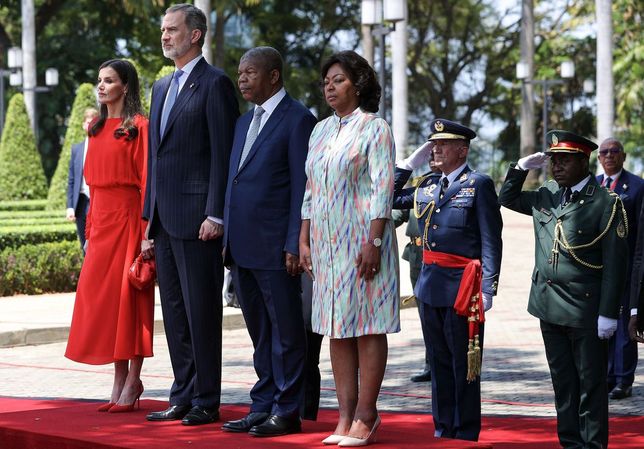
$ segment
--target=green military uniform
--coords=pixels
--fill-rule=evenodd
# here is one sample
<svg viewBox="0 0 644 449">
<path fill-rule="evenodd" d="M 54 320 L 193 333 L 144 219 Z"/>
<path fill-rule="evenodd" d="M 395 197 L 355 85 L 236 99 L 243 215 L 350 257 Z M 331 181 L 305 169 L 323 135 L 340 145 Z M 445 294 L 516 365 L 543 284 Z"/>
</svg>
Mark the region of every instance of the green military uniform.
<svg viewBox="0 0 644 449">
<path fill-rule="evenodd" d="M 621 295 L 627 268 L 627 222 L 621 201 L 617 195 L 599 186 L 594 177 L 589 175 L 587 183 L 570 202 L 562 206 L 563 189 L 553 181 L 549 181 L 536 191 L 521 191 L 528 172 L 511 165 L 499 196 L 499 202 L 505 207 L 533 217 L 535 236 L 535 267 L 533 272 L 528 311 L 541 320 L 541 328 L 555 393 L 559 440 L 564 448 L 602 448 L 608 445 L 608 393 L 606 384 L 608 340 L 598 339 L 598 315 L 610 318 L 618 318 Z"/>
</svg>

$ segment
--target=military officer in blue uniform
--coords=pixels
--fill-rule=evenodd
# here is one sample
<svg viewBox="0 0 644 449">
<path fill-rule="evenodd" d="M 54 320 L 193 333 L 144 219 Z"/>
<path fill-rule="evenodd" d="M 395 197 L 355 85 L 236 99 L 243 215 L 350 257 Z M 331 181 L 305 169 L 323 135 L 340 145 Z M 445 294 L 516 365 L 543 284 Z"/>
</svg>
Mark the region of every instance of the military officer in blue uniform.
<svg viewBox="0 0 644 449">
<path fill-rule="evenodd" d="M 627 233 L 628 224 L 621 200 L 617 194 L 601 187 L 589 172 L 589 156 L 598 146 L 581 136 L 566 131 L 554 130 L 547 133 L 548 151 L 524 157 L 510 167 L 499 195 L 500 204 L 510 209 L 533 217 L 535 236 L 535 261 L 528 307 L 528 312 L 539 319 L 554 390 L 559 442 L 566 449 L 600 449 L 608 447 L 608 394 L 606 382 L 607 370 L 608 340 L 615 331 L 628 263 Z M 529 169 L 541 168 L 550 156 L 554 181 L 548 181 L 536 191 L 521 191 Z"/>
<path fill-rule="evenodd" d="M 641 207 L 644 194 L 644 180 L 635 174 L 628 171 L 623 167 L 626 156 L 623 146 L 619 140 L 611 137 L 601 143 L 598 152 L 598 159 L 603 169 L 604 173 L 596 177 L 598 183 L 619 195 L 626 211 L 629 225 L 628 245 L 631 250 L 635 248 L 639 224 L 638 215 Z M 628 328 L 630 317 L 629 301 L 630 297 L 630 275 L 626 282 L 627 287 L 622 295 L 617 330 L 609 342 L 608 375 L 608 389 L 611 399 L 617 400 L 626 398 L 631 396 L 638 356 L 636 342 L 632 341 L 629 335 Z M 628 275 L 632 274 L 633 260 L 633 251 L 629 251 Z"/>
<path fill-rule="evenodd" d="M 462 125 L 445 119 L 435 119 L 431 124 L 430 141 L 418 149 L 408 158 L 399 162 L 396 170 L 394 208 L 411 208 L 418 220 L 423 246 L 423 264 L 414 292 L 418 300 L 423 303 L 423 314 L 428 325 L 430 366 L 432 374 L 432 412 L 436 436 L 476 441 L 479 437 L 481 422 L 480 383 L 480 366 L 483 343 L 483 309 L 489 310 L 497 289 L 502 253 L 502 221 L 493 181 L 490 177 L 472 170 L 466 162 L 470 141 L 476 137 L 476 132 Z M 403 188 L 413 170 L 429 159 L 428 151 L 433 151 L 434 163 L 443 172 L 440 177 L 428 177 L 415 188 Z"/>
</svg>

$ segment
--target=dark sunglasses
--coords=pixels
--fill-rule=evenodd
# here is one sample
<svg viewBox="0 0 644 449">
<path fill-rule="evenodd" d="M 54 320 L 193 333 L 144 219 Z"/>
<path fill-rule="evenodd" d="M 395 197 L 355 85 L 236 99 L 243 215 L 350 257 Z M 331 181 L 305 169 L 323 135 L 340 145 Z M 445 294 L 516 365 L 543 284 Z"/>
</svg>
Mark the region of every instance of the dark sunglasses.
<svg viewBox="0 0 644 449">
<path fill-rule="evenodd" d="M 605 156 L 610 153 L 611 154 L 616 155 L 614 154 L 618 154 L 622 151 L 618 148 L 610 148 L 612 149 L 608 149 L 600 150 L 599 153 L 601 156 Z"/>
</svg>

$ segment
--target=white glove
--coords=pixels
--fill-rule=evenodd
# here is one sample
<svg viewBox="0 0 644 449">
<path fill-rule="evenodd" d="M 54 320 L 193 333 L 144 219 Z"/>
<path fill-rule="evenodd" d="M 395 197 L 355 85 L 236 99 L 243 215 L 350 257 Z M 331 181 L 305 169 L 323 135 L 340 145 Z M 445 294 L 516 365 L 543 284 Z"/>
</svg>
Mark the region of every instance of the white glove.
<svg viewBox="0 0 644 449">
<path fill-rule="evenodd" d="M 493 302 L 493 297 L 485 293 L 483 293 L 483 300 L 482 298 L 483 303 L 483 307 L 485 312 L 486 312 L 492 308 Z"/>
<path fill-rule="evenodd" d="M 609 318 L 599 315 L 598 318 L 598 337 L 601 339 L 609 339 L 615 332 L 617 328 L 617 319 L 613 319 Z"/>
<path fill-rule="evenodd" d="M 529 155 L 518 160 L 517 165 L 521 170 L 542 169 L 547 163 L 548 159 L 548 155 L 542 152 L 539 152 Z"/>
<path fill-rule="evenodd" d="M 397 164 L 399 168 L 410 170 L 414 170 L 420 167 L 428 162 L 430 155 L 433 146 L 431 141 L 428 141 L 418 148 L 408 157 Z"/>
</svg>

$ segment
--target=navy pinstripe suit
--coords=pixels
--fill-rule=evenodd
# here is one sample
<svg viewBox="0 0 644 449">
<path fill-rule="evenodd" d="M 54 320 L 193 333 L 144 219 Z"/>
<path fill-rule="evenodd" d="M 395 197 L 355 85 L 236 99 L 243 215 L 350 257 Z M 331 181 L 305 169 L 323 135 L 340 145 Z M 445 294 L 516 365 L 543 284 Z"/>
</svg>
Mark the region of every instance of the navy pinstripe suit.
<svg viewBox="0 0 644 449">
<path fill-rule="evenodd" d="M 223 265 L 221 255 L 221 238 L 205 241 L 198 240 L 200 225 L 209 216 L 223 218 L 224 199 L 229 161 L 235 124 L 239 111 L 232 82 L 223 72 L 201 59 L 192 70 L 178 96 L 168 118 L 164 136 L 159 135 L 161 117 L 165 99 L 172 77 L 167 75 L 153 85 L 149 132 L 149 162 L 144 217 L 150 220 L 150 238 L 155 240 L 155 253 L 165 329 L 175 379 L 170 392 L 170 404 L 175 405 L 192 405 L 215 409 L 219 407 L 221 385 L 221 340 Z"/>
</svg>

